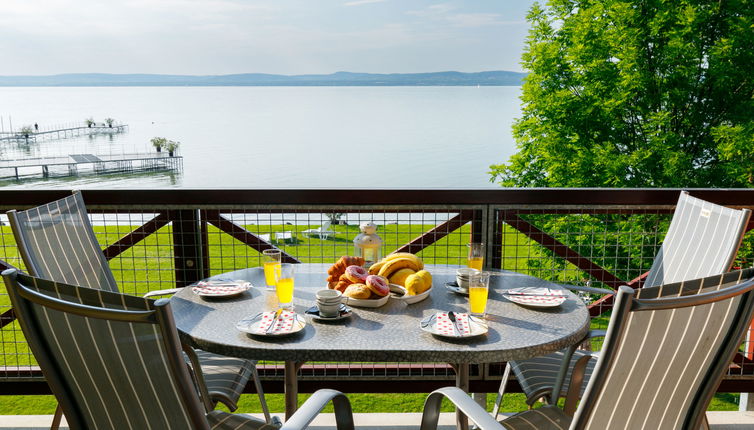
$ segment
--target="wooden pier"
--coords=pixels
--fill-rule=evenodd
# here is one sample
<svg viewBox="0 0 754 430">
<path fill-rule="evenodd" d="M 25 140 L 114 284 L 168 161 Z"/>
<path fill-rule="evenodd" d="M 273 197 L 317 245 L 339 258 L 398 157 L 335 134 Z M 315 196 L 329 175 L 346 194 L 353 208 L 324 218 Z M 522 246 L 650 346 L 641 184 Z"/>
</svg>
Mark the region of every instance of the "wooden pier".
<svg viewBox="0 0 754 430">
<path fill-rule="evenodd" d="M 98 174 L 141 171 L 168 170 L 182 170 L 183 156 L 171 156 L 166 153 L 140 153 L 111 155 L 73 154 L 66 156 L 22 159 L 14 160 L 0 160 L 0 177 L 6 177 L 20 179 L 19 177 L 33 175 L 28 171 L 37 171 L 44 177 L 50 177 L 52 168 L 59 168 L 54 172 L 56 176 L 74 176 L 78 174 L 80 169 L 93 171 Z"/>
<path fill-rule="evenodd" d="M 35 142 L 38 140 L 51 140 L 62 139 L 86 135 L 117 134 L 126 132 L 128 128 L 127 124 L 114 125 L 112 126 L 79 126 L 47 130 L 34 131 L 27 134 L 19 132 L 8 132 L 0 133 L 0 142 L 23 142 L 21 143 Z"/>
</svg>

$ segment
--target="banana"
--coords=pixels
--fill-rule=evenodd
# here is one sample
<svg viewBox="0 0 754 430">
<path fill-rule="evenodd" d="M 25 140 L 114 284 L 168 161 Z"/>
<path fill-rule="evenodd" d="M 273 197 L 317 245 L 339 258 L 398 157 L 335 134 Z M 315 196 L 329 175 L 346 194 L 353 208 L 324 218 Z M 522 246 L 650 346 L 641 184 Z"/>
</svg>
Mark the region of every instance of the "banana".
<svg viewBox="0 0 754 430">
<path fill-rule="evenodd" d="M 415 271 L 419 271 L 424 267 L 420 260 L 416 256 L 412 256 L 415 258 L 402 257 L 385 262 L 380 269 L 378 273 L 380 277 L 381 276 L 388 278 L 399 269 L 409 268 Z"/>
<path fill-rule="evenodd" d="M 387 263 L 387 262 L 403 258 L 407 258 L 412 260 L 419 268 L 420 271 L 424 266 L 422 261 L 419 257 L 414 254 L 410 253 L 403 252 L 401 253 L 394 253 L 387 256 L 382 259 L 383 262 Z"/>
<path fill-rule="evenodd" d="M 416 257 L 416 255 L 411 253 L 405 252 L 395 252 L 386 256 L 381 260 L 387 262 L 388 261 L 399 258 L 408 257 Z"/>
<path fill-rule="evenodd" d="M 384 259 L 380 261 L 373 264 L 369 267 L 368 272 L 371 275 L 376 275 L 378 274 L 381 267 L 385 264 L 385 260 Z"/>
</svg>

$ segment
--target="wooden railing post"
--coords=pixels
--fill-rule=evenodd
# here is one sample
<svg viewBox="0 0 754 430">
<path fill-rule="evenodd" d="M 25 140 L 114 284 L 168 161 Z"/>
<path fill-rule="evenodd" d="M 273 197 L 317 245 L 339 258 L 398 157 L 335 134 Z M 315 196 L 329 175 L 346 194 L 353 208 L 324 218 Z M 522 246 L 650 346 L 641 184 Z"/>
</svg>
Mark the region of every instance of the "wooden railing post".
<svg viewBox="0 0 754 430">
<path fill-rule="evenodd" d="M 172 223 L 173 246 L 174 251 L 175 278 L 177 287 L 184 287 L 196 281 L 209 276 L 209 269 L 205 262 L 206 255 L 208 254 L 206 241 L 202 240 L 202 234 L 198 210 L 168 210 L 167 214 Z"/>
</svg>

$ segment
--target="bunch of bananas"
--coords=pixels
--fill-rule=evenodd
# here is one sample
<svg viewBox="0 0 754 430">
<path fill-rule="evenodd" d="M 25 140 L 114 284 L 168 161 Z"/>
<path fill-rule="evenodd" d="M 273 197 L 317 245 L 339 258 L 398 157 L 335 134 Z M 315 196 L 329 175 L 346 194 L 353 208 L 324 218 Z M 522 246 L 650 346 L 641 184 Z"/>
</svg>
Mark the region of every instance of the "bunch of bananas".
<svg viewBox="0 0 754 430">
<path fill-rule="evenodd" d="M 378 275 L 387 278 L 390 283 L 396 284 L 406 287 L 408 295 L 419 295 L 432 287 L 432 276 L 428 271 L 423 270 L 424 265 L 421 259 L 412 253 L 403 253 L 394 253 L 387 256 L 378 262 L 369 267 L 369 274 Z"/>
</svg>

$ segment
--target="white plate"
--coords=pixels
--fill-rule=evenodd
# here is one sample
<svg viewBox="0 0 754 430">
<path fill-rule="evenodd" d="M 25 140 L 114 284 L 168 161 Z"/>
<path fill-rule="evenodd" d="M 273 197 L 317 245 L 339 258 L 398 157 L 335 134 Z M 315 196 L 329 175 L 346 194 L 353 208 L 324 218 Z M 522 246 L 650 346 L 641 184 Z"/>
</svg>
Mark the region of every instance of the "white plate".
<svg viewBox="0 0 754 430">
<path fill-rule="evenodd" d="M 311 307 L 305 311 L 306 314 L 311 316 L 313 320 L 326 321 L 336 321 L 344 319 L 350 317 L 352 314 L 352 309 L 342 304 L 341 305 L 339 315 L 334 317 L 324 317 L 320 315 L 319 310 L 316 305 Z"/>
<path fill-rule="evenodd" d="M 294 314 L 293 319 L 294 319 L 291 330 L 282 333 L 264 332 L 258 332 L 263 316 L 267 313 L 260 313 L 253 316 L 245 318 L 240 321 L 236 324 L 236 328 L 241 331 L 250 334 L 258 336 L 274 337 L 287 336 L 303 330 L 306 325 L 305 318 L 297 314 Z"/>
<path fill-rule="evenodd" d="M 469 295 L 468 289 L 463 289 L 459 287 L 457 283 L 454 280 L 453 282 L 449 282 L 445 284 L 446 288 L 451 291 L 455 293 L 467 296 Z"/>
<path fill-rule="evenodd" d="M 355 299 L 347 296 L 343 296 L 343 303 L 351 306 L 369 308 L 375 308 L 383 306 L 389 299 L 390 295 L 388 294 L 387 296 L 377 299 Z"/>
<path fill-rule="evenodd" d="M 211 281 L 201 281 L 192 286 L 192 291 L 196 294 L 203 297 L 231 297 L 242 293 L 246 291 L 250 288 L 251 284 L 245 281 Z"/>
<path fill-rule="evenodd" d="M 423 293 L 417 295 L 411 296 L 407 295 L 407 291 L 406 288 L 397 284 L 389 284 L 390 289 L 391 293 L 390 296 L 391 298 L 405 302 L 407 304 L 412 304 L 420 302 L 428 297 L 432 289 L 431 287 Z"/>
<path fill-rule="evenodd" d="M 463 335 L 448 335 L 438 330 L 436 326 L 437 322 L 437 318 L 440 313 L 435 313 L 424 319 L 419 323 L 422 330 L 437 336 L 452 338 L 465 338 L 479 336 L 488 333 L 488 327 L 485 321 L 476 317 L 469 315 L 469 323 L 470 333 Z"/>
<path fill-rule="evenodd" d="M 528 307 L 543 308 L 550 308 L 559 306 L 566 301 L 565 290 L 559 289 L 540 287 L 525 287 L 523 288 L 517 288 L 501 291 L 503 297 L 514 303 Z"/>
</svg>

